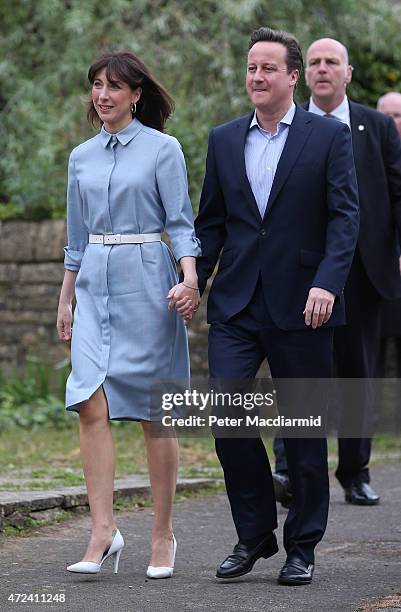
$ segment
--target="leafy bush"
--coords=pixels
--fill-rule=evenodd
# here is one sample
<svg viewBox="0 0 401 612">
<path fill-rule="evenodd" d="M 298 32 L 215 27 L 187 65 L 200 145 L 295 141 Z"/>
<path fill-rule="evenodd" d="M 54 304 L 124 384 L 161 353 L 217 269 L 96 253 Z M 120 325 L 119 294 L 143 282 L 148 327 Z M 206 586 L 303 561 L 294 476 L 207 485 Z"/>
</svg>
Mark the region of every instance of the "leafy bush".
<svg viewBox="0 0 401 612">
<path fill-rule="evenodd" d="M 28 428 L 38 425 L 47 425 L 55 427 L 65 427 L 71 425 L 71 416 L 67 414 L 64 405 L 64 396 L 65 384 L 69 369 L 68 362 L 64 361 L 53 367 L 40 362 L 33 356 L 29 356 L 23 373 L 15 372 L 6 377 L 3 373 L 0 377 L 0 429 L 16 425 L 21 427 Z"/>
<path fill-rule="evenodd" d="M 362 102 L 374 105 L 381 94 L 401 86 L 401 6 L 378 0 L 317 0 L 312 4 L 304 0 L 271 1 L 259 0 L 206 0 L 196 3 L 191 0 L 79 0 L 26 0 L 18 3 L 1 2 L 0 74 L 2 89 L 0 96 L 0 132 L 8 154 L 0 156 L 0 219 L 13 218 L 38 219 L 64 217 L 65 211 L 66 165 L 69 152 L 75 145 L 94 134 L 86 123 L 82 95 L 87 91 L 86 74 L 88 66 L 99 53 L 107 48 L 126 48 L 140 54 L 175 97 L 177 110 L 167 129 L 182 142 L 188 165 L 192 200 L 196 209 L 203 175 L 208 132 L 212 126 L 250 110 L 243 86 L 247 43 L 251 31 L 262 24 L 296 33 L 304 49 L 316 38 L 327 36 L 338 38 L 349 47 L 351 61 L 356 69 L 349 95 Z M 301 82 L 298 93 L 299 101 L 308 96 L 305 84 Z"/>
</svg>

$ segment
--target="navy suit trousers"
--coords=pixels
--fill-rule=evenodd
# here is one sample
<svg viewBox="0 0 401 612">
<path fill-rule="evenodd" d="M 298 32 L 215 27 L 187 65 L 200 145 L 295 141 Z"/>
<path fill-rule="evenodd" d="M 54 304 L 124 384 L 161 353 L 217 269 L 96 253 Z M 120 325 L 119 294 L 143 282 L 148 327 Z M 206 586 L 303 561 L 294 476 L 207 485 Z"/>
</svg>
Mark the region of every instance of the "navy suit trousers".
<svg viewBox="0 0 401 612">
<path fill-rule="evenodd" d="M 260 279 L 252 299 L 244 310 L 224 323 L 212 323 L 209 332 L 209 376 L 214 379 L 254 379 L 263 360 L 267 358 L 273 378 L 329 378 L 331 374 L 333 329 L 327 328 L 284 331 L 274 326 L 265 306 Z M 287 554 L 295 554 L 302 557 L 306 563 L 314 563 L 314 548 L 323 536 L 327 523 L 329 500 L 329 490 L 326 439 L 318 438 L 301 439 L 297 438 L 288 438 L 284 440 L 293 495 L 293 499 L 284 527 L 284 544 Z M 215 437 L 216 451 L 224 472 L 226 486 L 236 530 L 240 539 L 254 538 L 277 528 L 276 506 L 270 465 L 263 442 L 260 437 L 246 438 Z"/>
</svg>

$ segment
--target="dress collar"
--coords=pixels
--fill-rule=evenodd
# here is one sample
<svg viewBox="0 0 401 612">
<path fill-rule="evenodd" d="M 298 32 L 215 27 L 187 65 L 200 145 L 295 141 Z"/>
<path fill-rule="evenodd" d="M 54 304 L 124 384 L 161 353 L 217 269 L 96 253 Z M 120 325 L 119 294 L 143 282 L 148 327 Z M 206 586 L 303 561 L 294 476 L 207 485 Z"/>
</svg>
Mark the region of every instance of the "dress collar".
<svg viewBox="0 0 401 612">
<path fill-rule="evenodd" d="M 112 138 L 115 137 L 118 141 L 120 143 L 125 146 L 140 132 L 144 125 L 135 117 L 125 128 L 118 132 L 113 134 L 108 132 L 103 125 L 100 132 L 100 136 L 103 147 L 106 148 Z"/>
</svg>

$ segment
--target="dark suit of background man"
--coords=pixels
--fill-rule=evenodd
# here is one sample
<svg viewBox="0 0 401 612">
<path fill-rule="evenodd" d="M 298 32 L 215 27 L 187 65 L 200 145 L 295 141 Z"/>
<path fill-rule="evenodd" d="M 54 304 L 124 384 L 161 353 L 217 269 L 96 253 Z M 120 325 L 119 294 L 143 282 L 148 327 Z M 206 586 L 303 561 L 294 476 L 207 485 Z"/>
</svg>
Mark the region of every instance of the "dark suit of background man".
<svg viewBox="0 0 401 612">
<path fill-rule="evenodd" d="M 199 289 L 203 291 L 222 250 L 219 268 L 211 288 L 208 302 L 209 342 L 209 371 L 212 379 L 253 379 L 264 359 L 268 359 L 273 378 L 324 378 L 330 376 L 333 327 L 344 323 L 343 289 L 351 263 L 357 238 L 359 217 L 356 180 L 349 129 L 341 123 L 317 117 L 294 105 L 293 94 L 302 66 L 302 53 L 296 40 L 289 34 L 262 28 L 253 32 L 248 57 L 246 86 L 249 97 L 257 111 L 211 130 L 205 176 L 196 230 L 202 244 L 203 255 L 198 261 Z M 270 465 L 261 438 L 216 438 L 216 450 L 224 471 L 226 486 L 239 542 L 217 571 L 218 578 L 232 578 L 249 572 L 258 558 L 272 556 L 278 549 L 273 531 L 277 526 L 276 507 Z M 312 580 L 315 546 L 323 536 L 327 522 L 329 495 L 326 439 L 285 439 L 294 497 L 284 528 L 284 543 L 287 554 L 286 563 L 278 576 L 281 584 L 305 584 Z"/>
<path fill-rule="evenodd" d="M 312 93 L 311 101 L 306 106 L 311 113 L 322 115 L 327 114 L 350 126 L 357 177 L 360 209 L 360 229 L 358 243 L 347 283 L 345 287 L 346 326 L 337 328 L 334 335 L 334 349 L 336 357 L 337 375 L 343 378 L 369 379 L 376 376 L 376 360 L 378 351 L 380 298 L 394 299 L 401 295 L 401 286 L 398 259 L 397 229 L 401 231 L 401 149 L 400 140 L 393 119 L 367 107 L 348 100 L 345 91 L 352 78 L 352 68 L 349 64 L 347 49 L 338 41 L 331 39 L 320 39 L 311 45 L 307 53 L 306 81 Z M 360 505 L 375 505 L 380 498 L 370 486 L 368 465 L 371 451 L 371 439 L 362 436 L 358 438 L 338 438 L 339 458 L 336 476 L 345 490 L 345 501 Z M 358 402 L 349 401 L 344 396 L 341 408 L 343 417 L 358 409 L 372 417 L 374 395 L 368 382 L 360 387 L 360 398 Z M 275 442 L 277 479 L 281 479 L 287 469 L 284 447 L 280 441 Z"/>
<path fill-rule="evenodd" d="M 393 338 L 395 343 L 396 365 L 395 375 L 398 379 L 396 398 L 398 414 L 401 414 L 400 408 L 401 404 L 401 300 L 383 300 L 381 307 L 381 344 L 379 356 L 378 376 L 383 377 L 386 373 L 386 360 L 387 346 L 389 338 Z M 377 103 L 377 110 L 393 118 L 401 138 L 401 93 L 395 92 L 389 92 L 382 96 Z M 399 262 L 401 271 L 401 256 Z"/>
</svg>

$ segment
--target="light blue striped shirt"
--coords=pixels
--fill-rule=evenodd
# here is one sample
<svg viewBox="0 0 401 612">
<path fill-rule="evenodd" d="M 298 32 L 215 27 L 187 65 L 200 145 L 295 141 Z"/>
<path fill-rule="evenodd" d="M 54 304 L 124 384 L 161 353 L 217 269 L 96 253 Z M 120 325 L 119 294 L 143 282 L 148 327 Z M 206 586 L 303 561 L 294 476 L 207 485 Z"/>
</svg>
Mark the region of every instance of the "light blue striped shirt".
<svg viewBox="0 0 401 612">
<path fill-rule="evenodd" d="M 288 134 L 288 129 L 292 122 L 297 108 L 293 102 L 291 107 L 279 123 L 277 132 L 273 134 L 264 129 L 259 125 L 255 111 L 254 116 L 251 122 L 245 144 L 245 157 L 246 173 L 262 218 L 265 212 L 268 200 L 277 168 Z"/>
</svg>

